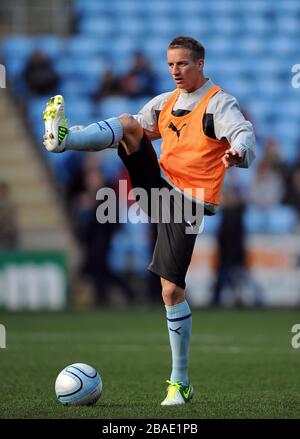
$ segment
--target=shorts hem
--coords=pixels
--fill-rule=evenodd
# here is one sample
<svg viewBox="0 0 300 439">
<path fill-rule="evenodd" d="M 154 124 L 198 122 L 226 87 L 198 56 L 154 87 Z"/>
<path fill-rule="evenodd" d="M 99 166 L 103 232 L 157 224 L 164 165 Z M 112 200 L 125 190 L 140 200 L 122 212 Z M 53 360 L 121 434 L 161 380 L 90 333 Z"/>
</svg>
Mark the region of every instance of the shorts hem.
<svg viewBox="0 0 300 439">
<path fill-rule="evenodd" d="M 148 270 L 153 273 L 175 284 L 184 290 L 186 289 L 186 282 L 179 279 L 174 276 L 167 274 L 151 265 L 149 267 L 148 265 Z"/>
</svg>

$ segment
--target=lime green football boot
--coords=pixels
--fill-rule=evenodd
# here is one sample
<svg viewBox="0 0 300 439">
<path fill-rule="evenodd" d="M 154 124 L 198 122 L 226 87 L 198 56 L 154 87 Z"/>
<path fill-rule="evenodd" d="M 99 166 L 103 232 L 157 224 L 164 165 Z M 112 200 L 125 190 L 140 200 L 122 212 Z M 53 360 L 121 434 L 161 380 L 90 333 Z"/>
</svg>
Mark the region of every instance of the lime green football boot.
<svg viewBox="0 0 300 439">
<path fill-rule="evenodd" d="M 167 391 L 167 395 L 165 399 L 165 400 L 160 404 L 164 406 L 169 405 L 167 406 L 176 405 L 181 405 L 185 404 L 191 400 L 193 396 L 194 390 L 193 392 L 193 387 L 190 383 L 188 386 L 184 386 L 181 382 L 172 382 L 168 380 L 167 382 L 169 385 Z"/>
<path fill-rule="evenodd" d="M 43 113 L 43 115 L 45 126 L 44 142 L 43 143 L 47 150 L 53 152 L 63 152 L 65 149 L 65 138 L 68 133 L 68 123 L 65 117 L 64 110 L 64 100 L 62 95 L 56 95 L 50 99 Z"/>
</svg>

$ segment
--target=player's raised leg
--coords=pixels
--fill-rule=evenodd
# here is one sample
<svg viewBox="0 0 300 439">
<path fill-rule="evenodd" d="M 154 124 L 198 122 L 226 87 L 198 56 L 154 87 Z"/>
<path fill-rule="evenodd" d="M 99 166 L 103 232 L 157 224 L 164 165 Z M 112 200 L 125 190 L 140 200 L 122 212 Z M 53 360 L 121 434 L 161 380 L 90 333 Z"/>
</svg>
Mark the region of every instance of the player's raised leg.
<svg viewBox="0 0 300 439">
<path fill-rule="evenodd" d="M 166 381 L 169 384 L 166 398 L 160 405 L 182 405 L 188 402 L 193 396 L 193 387 L 189 381 L 188 372 L 189 352 L 192 324 L 192 318 L 191 311 L 187 302 L 185 299 L 184 290 L 168 280 L 161 279 L 162 285 L 162 294 L 166 309 L 166 313 L 172 357 L 172 370 L 170 380 Z"/>
<path fill-rule="evenodd" d="M 60 95 L 56 95 L 50 99 L 44 112 L 45 131 L 44 140 L 44 144 L 47 150 L 53 152 L 62 152 L 66 150 L 91 151 L 96 151 L 111 147 L 122 141 L 128 155 L 137 150 L 143 135 L 143 128 L 131 115 L 127 114 L 94 123 L 80 130 L 73 131 L 69 129 L 64 110 L 64 98 Z"/>
</svg>

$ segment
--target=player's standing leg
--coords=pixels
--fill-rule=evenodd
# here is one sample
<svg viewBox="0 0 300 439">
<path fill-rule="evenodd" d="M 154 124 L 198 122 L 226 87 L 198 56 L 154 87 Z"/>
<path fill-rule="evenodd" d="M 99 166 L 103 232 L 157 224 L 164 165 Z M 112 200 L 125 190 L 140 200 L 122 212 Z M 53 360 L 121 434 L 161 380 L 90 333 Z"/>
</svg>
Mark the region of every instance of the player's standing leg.
<svg viewBox="0 0 300 439">
<path fill-rule="evenodd" d="M 193 395 L 193 388 L 189 381 L 188 373 L 189 353 L 192 325 L 192 316 L 190 308 L 185 298 L 184 290 L 168 280 L 161 278 L 162 288 L 162 295 L 166 309 L 167 324 L 169 332 L 169 337 L 172 355 L 172 370 L 168 388 L 168 392 L 167 396 L 161 405 L 182 405 L 189 401 Z"/>
</svg>

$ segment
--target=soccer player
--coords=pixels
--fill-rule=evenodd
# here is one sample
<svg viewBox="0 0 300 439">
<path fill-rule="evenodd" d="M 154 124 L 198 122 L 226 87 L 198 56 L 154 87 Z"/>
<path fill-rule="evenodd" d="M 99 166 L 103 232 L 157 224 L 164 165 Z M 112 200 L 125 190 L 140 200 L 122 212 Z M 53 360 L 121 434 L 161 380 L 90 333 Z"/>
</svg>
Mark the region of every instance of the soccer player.
<svg viewBox="0 0 300 439">
<path fill-rule="evenodd" d="M 186 188 L 190 190 L 188 197 L 193 206 L 202 205 L 205 215 L 214 215 L 219 207 L 221 189 L 226 169 L 232 166 L 248 168 L 255 157 L 254 151 L 255 139 L 251 123 L 246 121 L 240 110 L 236 99 L 226 93 L 209 79 L 204 76 L 204 67 L 205 49 L 198 41 L 190 37 L 180 36 L 173 39 L 168 48 L 167 55 L 169 70 L 176 85 L 176 90 L 159 95 L 146 104 L 137 115 L 123 114 L 117 117 L 94 123 L 78 131 L 69 130 L 65 119 L 63 97 L 59 95 L 51 98 L 44 112 L 45 127 L 44 144 L 48 151 L 59 152 L 67 150 L 78 150 L 95 151 L 117 146 L 119 155 L 127 168 L 133 187 L 145 188 L 150 195 L 152 188 L 167 188 L 181 194 L 186 194 Z M 152 261 L 148 269 L 160 276 L 163 301 L 165 305 L 168 330 L 172 356 L 172 369 L 166 396 L 161 405 L 179 405 L 187 403 L 193 397 L 193 388 L 188 375 L 189 351 L 192 323 L 192 314 L 185 296 L 185 280 L 197 234 L 185 232 L 188 223 L 193 229 L 193 224 L 189 221 L 176 222 L 173 217 L 177 201 L 173 199 L 171 218 L 169 222 L 160 221 L 158 225 L 158 235 Z M 162 138 L 162 152 L 158 161 L 150 140 Z M 205 194 L 199 198 L 197 188 L 203 188 Z"/>
</svg>

